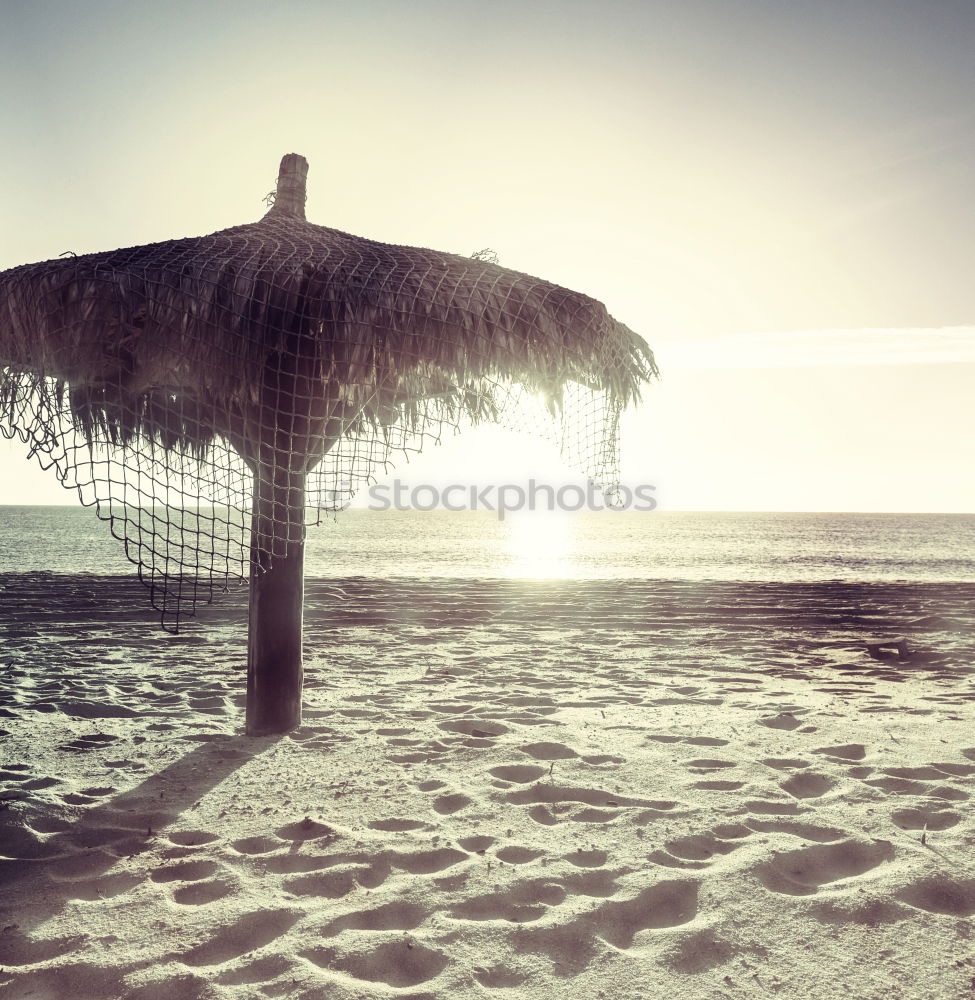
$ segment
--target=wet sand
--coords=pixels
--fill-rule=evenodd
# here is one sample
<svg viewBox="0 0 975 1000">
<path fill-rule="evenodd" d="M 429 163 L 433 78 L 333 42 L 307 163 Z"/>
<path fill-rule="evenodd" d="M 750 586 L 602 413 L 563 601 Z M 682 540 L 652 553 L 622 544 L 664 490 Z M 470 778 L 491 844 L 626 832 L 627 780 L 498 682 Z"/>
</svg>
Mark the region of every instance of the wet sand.
<svg viewBox="0 0 975 1000">
<path fill-rule="evenodd" d="M 437 581 L 309 581 L 306 608 L 306 707 L 303 727 L 285 738 L 252 740 L 242 736 L 246 599 L 226 594 L 175 637 L 158 631 L 139 584 L 123 578 L 0 576 L 0 996 L 41 998 L 537 998 L 754 997 L 959 1000 L 975 993 L 975 585 Z M 911 655 L 871 654 L 866 643 L 906 637 Z"/>
</svg>

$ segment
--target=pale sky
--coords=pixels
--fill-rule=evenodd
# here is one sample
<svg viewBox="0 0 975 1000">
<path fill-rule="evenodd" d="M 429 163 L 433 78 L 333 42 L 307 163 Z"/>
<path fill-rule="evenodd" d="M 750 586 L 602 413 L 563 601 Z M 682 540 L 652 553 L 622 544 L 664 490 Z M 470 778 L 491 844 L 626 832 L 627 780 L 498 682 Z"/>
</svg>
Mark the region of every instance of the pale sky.
<svg viewBox="0 0 975 1000">
<path fill-rule="evenodd" d="M 657 484 L 662 508 L 973 511 L 975 360 L 975 59 L 975 3 L 949 0 L 721 0 L 494 3 L 440 2 L 85 3 L 4 0 L 0 52 L 0 186 L 0 266 L 208 232 L 259 218 L 283 152 L 300 152 L 310 160 L 308 218 L 371 238 L 465 253 L 491 246 L 504 264 L 593 295 L 658 349 L 664 378 L 624 424 L 624 477 Z M 536 448 L 482 430 L 483 453 L 472 467 L 473 439 L 454 443 L 411 467 L 411 476 L 511 479 L 549 466 Z M 0 443 L 0 503 L 71 502 L 50 477 L 23 461 L 24 448 Z"/>
</svg>

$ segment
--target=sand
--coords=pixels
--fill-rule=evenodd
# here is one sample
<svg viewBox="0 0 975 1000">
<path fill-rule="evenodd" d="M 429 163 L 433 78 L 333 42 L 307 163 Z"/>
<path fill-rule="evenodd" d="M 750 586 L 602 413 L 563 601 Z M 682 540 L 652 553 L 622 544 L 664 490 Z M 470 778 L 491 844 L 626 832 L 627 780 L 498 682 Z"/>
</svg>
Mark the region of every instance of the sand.
<svg viewBox="0 0 975 1000">
<path fill-rule="evenodd" d="M 158 632 L 133 581 L 39 576 L 1 577 L 0 996 L 40 998 L 556 998 L 950 998 L 975 997 L 975 682 L 975 585 L 714 584 L 641 582 L 317 581 L 307 585 L 305 724 L 286 738 L 252 740 L 241 735 L 245 612 L 241 595 L 226 596 L 176 637 Z M 865 643 L 904 636 L 913 652 L 908 659 L 872 658 Z"/>
</svg>

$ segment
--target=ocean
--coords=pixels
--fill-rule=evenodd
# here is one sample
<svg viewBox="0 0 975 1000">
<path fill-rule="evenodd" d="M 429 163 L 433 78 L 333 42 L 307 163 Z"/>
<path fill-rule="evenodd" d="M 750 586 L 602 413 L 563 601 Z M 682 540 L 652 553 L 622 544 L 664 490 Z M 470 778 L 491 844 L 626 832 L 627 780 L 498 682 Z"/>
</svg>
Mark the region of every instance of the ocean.
<svg viewBox="0 0 975 1000">
<path fill-rule="evenodd" d="M 787 581 L 914 582 L 975 582 L 975 515 L 943 514 L 623 512 L 537 513 L 509 514 L 502 522 L 488 511 L 376 511 L 353 509 L 308 530 L 305 574 L 310 578 L 391 578 L 418 577 Z M 50 572 L 60 574 L 116 575 L 133 572 L 121 545 L 90 509 L 66 506 L 0 507 L 0 573 Z"/>
</svg>

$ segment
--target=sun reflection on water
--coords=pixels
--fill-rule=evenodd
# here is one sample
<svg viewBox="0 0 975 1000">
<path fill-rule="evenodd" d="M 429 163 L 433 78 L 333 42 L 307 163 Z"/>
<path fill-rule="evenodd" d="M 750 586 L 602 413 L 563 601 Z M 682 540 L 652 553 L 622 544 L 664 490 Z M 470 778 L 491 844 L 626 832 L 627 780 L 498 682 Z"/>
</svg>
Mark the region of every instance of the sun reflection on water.
<svg viewBox="0 0 975 1000">
<path fill-rule="evenodd" d="M 505 522 L 504 552 L 509 560 L 505 575 L 512 578 L 547 579 L 572 577 L 576 569 L 573 560 L 575 541 L 571 516 L 564 512 L 542 511 L 526 511 L 506 514 Z"/>
</svg>

